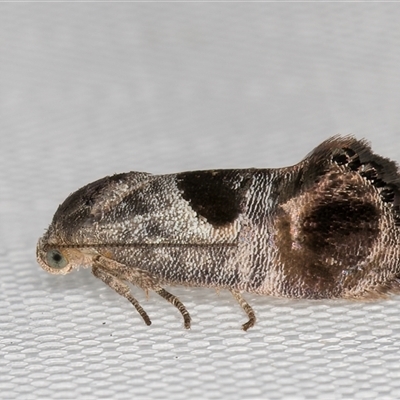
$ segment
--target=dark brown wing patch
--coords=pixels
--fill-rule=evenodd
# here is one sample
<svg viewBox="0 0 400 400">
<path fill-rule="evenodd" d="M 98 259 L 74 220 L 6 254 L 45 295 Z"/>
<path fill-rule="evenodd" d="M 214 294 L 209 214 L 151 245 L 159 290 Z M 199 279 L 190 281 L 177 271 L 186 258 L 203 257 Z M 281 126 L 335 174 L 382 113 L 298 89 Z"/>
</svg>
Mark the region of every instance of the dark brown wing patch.
<svg viewBox="0 0 400 400">
<path fill-rule="evenodd" d="M 176 176 L 177 187 L 181 192 L 184 199 L 189 202 L 194 211 L 215 226 L 222 226 L 228 224 L 233 223 L 239 214 L 243 212 L 246 201 L 246 194 L 251 182 L 252 172 L 240 172 L 229 170 L 215 170 L 213 171 L 199 171 L 180 173 Z"/>
<path fill-rule="evenodd" d="M 377 209 L 373 204 L 357 199 L 352 200 L 340 198 L 324 204 L 316 205 L 312 212 L 303 219 L 304 244 L 310 249 L 317 251 L 327 250 L 332 251 L 339 243 L 348 241 L 354 236 L 361 234 L 366 239 L 365 246 L 371 245 L 370 240 L 376 238 L 379 231 L 378 223 L 380 214 Z"/>
<path fill-rule="evenodd" d="M 297 296 L 317 298 L 326 297 L 338 297 L 345 291 L 356 285 L 360 274 L 367 275 L 374 266 L 369 260 L 375 245 L 382 235 L 381 222 L 390 223 L 389 216 L 391 212 L 396 221 L 397 215 L 395 206 L 399 201 L 399 177 L 395 163 L 375 155 L 365 143 L 349 138 L 324 143 L 306 158 L 300 172 L 304 178 L 298 192 L 282 205 L 276 219 L 277 234 L 276 241 L 287 280 L 287 290 L 298 290 Z M 317 177 L 307 173 L 307 169 L 320 172 Z"/>
</svg>

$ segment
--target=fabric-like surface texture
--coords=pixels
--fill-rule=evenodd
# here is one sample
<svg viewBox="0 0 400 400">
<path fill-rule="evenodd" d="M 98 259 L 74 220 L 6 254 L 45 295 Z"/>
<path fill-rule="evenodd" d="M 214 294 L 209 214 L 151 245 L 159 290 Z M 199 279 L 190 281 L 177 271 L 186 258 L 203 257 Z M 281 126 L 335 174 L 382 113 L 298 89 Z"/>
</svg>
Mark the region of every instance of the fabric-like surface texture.
<svg viewBox="0 0 400 400">
<path fill-rule="evenodd" d="M 229 293 L 197 288 L 168 288 L 182 300 L 193 317 L 192 330 L 186 331 L 176 309 L 153 293 L 149 298 L 137 288 L 132 290 L 154 323 L 148 328 L 131 305 L 84 269 L 64 276 L 51 276 L 40 269 L 35 260 L 35 243 L 49 223 L 58 205 L 77 188 L 104 176 L 132 170 L 161 173 L 218 168 L 279 167 L 294 164 L 330 135 L 351 133 L 370 140 L 375 152 L 400 162 L 400 32 L 398 26 L 400 11 L 398 4 L 304 3 L 55 3 L 21 4 L 1 3 L 0 14 L 0 399 L 222 399 L 396 399 L 400 397 L 400 296 L 377 302 L 283 300 L 244 294 L 257 313 L 257 325 L 246 333 L 239 329 L 246 316 Z"/>
</svg>

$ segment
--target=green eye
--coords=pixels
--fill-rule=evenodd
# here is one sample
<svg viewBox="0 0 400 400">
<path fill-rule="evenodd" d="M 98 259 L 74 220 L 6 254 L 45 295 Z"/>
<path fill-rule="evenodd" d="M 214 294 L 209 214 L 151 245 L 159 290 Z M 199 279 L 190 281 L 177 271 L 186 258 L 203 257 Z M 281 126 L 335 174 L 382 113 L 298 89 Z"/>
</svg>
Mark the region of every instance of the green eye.
<svg viewBox="0 0 400 400">
<path fill-rule="evenodd" d="M 63 256 L 61 252 L 55 249 L 54 249 L 47 251 L 46 258 L 47 264 L 52 268 L 57 269 L 61 269 L 65 267 L 68 263 L 67 259 Z"/>
</svg>

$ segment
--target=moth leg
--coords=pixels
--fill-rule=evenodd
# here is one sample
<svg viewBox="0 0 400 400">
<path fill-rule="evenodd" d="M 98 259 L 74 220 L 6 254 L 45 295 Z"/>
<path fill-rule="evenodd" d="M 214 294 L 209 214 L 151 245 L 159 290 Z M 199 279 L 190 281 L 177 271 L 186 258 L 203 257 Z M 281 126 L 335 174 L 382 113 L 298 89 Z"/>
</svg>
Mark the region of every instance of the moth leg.
<svg viewBox="0 0 400 400">
<path fill-rule="evenodd" d="M 254 312 L 252 308 L 242 296 L 240 292 L 235 290 L 230 290 L 230 291 L 241 307 L 245 312 L 247 315 L 249 319 L 246 323 L 242 325 L 242 329 L 245 331 L 254 326 L 256 321 L 256 317 Z"/>
<path fill-rule="evenodd" d="M 173 305 L 179 310 L 183 317 L 184 321 L 184 326 L 186 329 L 190 329 L 191 322 L 191 318 L 186 308 L 180 300 L 175 296 L 164 289 L 160 287 L 156 287 L 158 288 L 153 289 L 156 293 L 165 299 Z"/>
<path fill-rule="evenodd" d="M 104 269 L 93 266 L 92 271 L 93 275 L 100 279 L 106 284 L 113 289 L 119 294 L 127 299 L 136 309 L 147 325 L 151 325 L 151 321 L 149 317 L 139 303 L 131 294 L 128 285 L 123 282 L 119 279 L 111 274 L 105 271 Z"/>
</svg>

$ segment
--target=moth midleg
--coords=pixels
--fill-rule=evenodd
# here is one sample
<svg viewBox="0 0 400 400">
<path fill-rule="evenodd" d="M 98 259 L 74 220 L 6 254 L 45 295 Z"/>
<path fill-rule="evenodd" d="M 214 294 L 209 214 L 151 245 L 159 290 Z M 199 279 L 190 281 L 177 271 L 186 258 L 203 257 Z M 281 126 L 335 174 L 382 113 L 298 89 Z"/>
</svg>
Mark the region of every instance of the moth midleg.
<svg viewBox="0 0 400 400">
<path fill-rule="evenodd" d="M 131 294 L 128 285 L 123 282 L 119 279 L 103 269 L 99 267 L 93 266 L 92 271 L 93 275 L 100 279 L 106 284 L 113 289 L 119 294 L 127 299 L 136 309 L 147 325 L 151 325 L 151 321 L 149 317 L 139 303 Z"/>
<path fill-rule="evenodd" d="M 191 318 L 186 308 L 180 300 L 174 295 L 170 293 L 164 289 L 160 287 L 153 289 L 155 292 L 172 304 L 179 310 L 183 317 L 184 321 L 184 326 L 186 329 L 190 329 L 191 322 Z"/>
<path fill-rule="evenodd" d="M 249 319 L 246 323 L 242 325 L 242 329 L 245 331 L 254 326 L 256 322 L 256 317 L 254 312 L 252 308 L 242 296 L 239 291 L 235 290 L 230 290 L 230 291 L 241 307 L 245 312 L 247 315 Z"/>
</svg>

